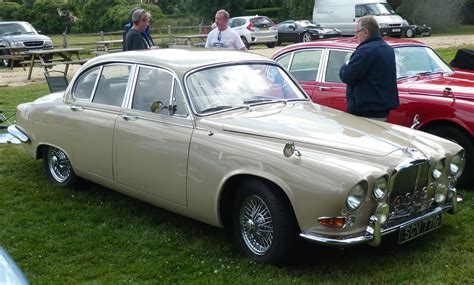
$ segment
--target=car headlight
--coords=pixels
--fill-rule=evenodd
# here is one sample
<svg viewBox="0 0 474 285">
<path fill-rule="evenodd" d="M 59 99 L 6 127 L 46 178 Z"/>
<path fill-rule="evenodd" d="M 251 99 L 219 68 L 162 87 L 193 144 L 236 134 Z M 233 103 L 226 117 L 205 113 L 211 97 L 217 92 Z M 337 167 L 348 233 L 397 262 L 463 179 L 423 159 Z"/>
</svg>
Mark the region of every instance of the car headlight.
<svg viewBox="0 0 474 285">
<path fill-rule="evenodd" d="M 379 23 L 379 28 L 387 28 L 388 26 L 388 24 L 386 23 Z"/>
<path fill-rule="evenodd" d="M 407 20 L 403 20 L 402 22 L 402 26 L 408 26 L 409 24 Z"/>
<path fill-rule="evenodd" d="M 460 151 L 462 152 L 457 153 L 451 160 L 449 167 L 450 175 L 454 177 L 454 178 L 458 178 L 461 174 L 464 167 L 465 160 L 464 155 L 464 151 Z"/>
<path fill-rule="evenodd" d="M 52 46 L 52 41 L 50 40 L 45 40 L 44 45 L 45 46 Z"/>
<path fill-rule="evenodd" d="M 24 47 L 23 42 L 17 42 L 13 41 L 11 44 L 12 47 L 23 47 L 23 45 Z"/>
<path fill-rule="evenodd" d="M 357 210 L 362 204 L 366 196 L 368 186 L 366 181 L 361 181 L 352 188 L 349 193 L 346 202 L 348 208 L 353 211 L 353 210 Z"/>
<path fill-rule="evenodd" d="M 381 200 L 385 195 L 387 191 L 387 180 L 385 176 L 382 176 L 375 181 L 373 189 L 373 195 L 376 200 Z"/>
<path fill-rule="evenodd" d="M 441 159 L 440 161 L 436 162 L 432 170 L 432 176 L 435 180 L 439 179 L 442 175 L 444 168 L 444 163 Z"/>
</svg>

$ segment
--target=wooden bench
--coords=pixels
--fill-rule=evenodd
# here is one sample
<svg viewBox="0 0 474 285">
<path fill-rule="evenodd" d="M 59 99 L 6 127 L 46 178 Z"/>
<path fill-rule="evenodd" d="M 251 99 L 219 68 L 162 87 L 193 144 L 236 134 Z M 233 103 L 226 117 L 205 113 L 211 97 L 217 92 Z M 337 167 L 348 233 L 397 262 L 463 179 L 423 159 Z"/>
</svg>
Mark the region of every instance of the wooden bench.
<svg viewBox="0 0 474 285">
<path fill-rule="evenodd" d="M 41 66 L 47 67 L 54 66 L 60 64 L 68 64 L 66 65 L 73 64 L 83 64 L 88 60 L 86 59 L 80 59 L 80 60 L 62 61 L 56 61 L 44 63 L 40 63 Z"/>
<path fill-rule="evenodd" d="M 0 54 L 0 60 L 11 60 L 10 64 L 10 68 L 13 69 L 15 62 L 16 61 L 20 62 L 21 65 L 21 61 L 22 61 L 29 56 L 27 55 L 12 55 Z"/>
</svg>

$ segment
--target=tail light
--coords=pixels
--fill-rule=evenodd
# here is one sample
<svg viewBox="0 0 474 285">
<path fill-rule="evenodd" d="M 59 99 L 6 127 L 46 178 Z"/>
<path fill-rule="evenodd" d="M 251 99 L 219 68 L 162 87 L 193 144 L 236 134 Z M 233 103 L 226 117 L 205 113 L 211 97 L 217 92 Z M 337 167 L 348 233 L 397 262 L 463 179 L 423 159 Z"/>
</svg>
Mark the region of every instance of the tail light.
<svg viewBox="0 0 474 285">
<path fill-rule="evenodd" d="M 253 21 L 250 21 L 247 27 L 248 30 L 253 31 L 254 31 L 254 28 Z"/>
</svg>

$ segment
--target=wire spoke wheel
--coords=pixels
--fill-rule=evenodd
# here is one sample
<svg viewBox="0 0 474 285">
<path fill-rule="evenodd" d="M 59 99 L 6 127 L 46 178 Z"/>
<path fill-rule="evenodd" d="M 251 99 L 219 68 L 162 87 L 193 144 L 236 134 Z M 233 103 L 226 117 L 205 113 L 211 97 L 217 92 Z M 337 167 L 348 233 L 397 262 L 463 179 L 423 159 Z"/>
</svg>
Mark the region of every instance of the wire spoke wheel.
<svg viewBox="0 0 474 285">
<path fill-rule="evenodd" d="M 71 174 L 72 169 L 69 160 L 64 152 L 56 148 L 49 148 L 47 158 L 49 169 L 51 174 L 56 181 L 60 183 L 67 181 Z"/>
<path fill-rule="evenodd" d="M 255 195 L 251 195 L 243 201 L 240 211 L 240 226 L 242 237 L 246 244 L 253 253 L 257 255 L 262 255 L 268 252 L 272 245 L 274 236 L 273 226 L 273 222 L 270 210 L 263 200 L 259 197 Z"/>
</svg>

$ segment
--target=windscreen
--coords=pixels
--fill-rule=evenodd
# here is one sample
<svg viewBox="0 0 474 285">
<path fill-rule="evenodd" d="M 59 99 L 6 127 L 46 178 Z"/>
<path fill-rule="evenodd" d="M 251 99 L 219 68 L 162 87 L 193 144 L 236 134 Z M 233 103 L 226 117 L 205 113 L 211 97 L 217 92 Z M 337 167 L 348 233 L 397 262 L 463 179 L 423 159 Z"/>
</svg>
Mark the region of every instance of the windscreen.
<svg viewBox="0 0 474 285">
<path fill-rule="evenodd" d="M 307 98 L 293 82 L 282 68 L 276 65 L 266 64 L 240 64 L 236 65 L 229 65 L 210 68 L 197 71 L 188 76 L 186 82 L 189 94 L 193 107 L 198 114 L 205 114 L 228 109 L 239 108 L 251 105 L 257 103 L 265 102 L 297 100 L 306 100 Z"/>
</svg>

